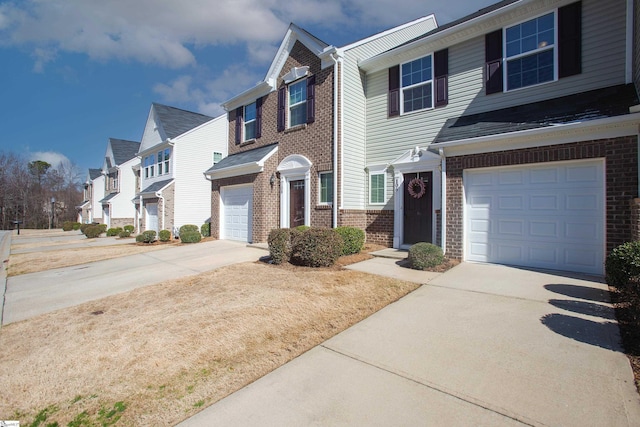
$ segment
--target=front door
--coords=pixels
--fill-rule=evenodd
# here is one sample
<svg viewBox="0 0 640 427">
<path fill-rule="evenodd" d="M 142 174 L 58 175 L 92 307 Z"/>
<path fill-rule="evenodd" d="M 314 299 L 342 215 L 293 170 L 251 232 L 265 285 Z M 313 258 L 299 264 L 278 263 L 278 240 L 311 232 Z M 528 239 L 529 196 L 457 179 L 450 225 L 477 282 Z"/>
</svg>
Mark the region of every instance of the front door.
<svg viewBox="0 0 640 427">
<path fill-rule="evenodd" d="M 412 244 L 420 242 L 425 242 L 432 243 L 432 218 L 433 210 L 432 205 L 433 193 L 432 172 L 422 172 L 418 173 L 410 173 L 404 174 L 404 221 L 403 244 Z"/>
<path fill-rule="evenodd" d="M 305 224 L 305 180 L 296 180 L 294 181 L 290 181 L 290 229 Z"/>
</svg>

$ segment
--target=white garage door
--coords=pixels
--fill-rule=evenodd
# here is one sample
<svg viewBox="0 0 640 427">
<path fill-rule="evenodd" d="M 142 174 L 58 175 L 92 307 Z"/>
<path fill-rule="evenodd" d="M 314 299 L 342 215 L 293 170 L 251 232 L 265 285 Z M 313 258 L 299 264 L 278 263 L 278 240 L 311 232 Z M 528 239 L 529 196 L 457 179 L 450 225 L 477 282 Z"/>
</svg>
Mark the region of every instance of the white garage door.
<svg viewBox="0 0 640 427">
<path fill-rule="evenodd" d="M 605 209 L 604 164 L 599 160 L 563 162 L 468 170 L 464 170 L 465 210 L 465 259 L 471 261 L 488 262 L 540 268 L 599 274 L 603 273 L 605 238 Z"/>
<path fill-rule="evenodd" d="M 241 187 L 223 187 L 221 190 L 221 239 L 236 240 L 246 242 L 252 242 L 252 210 L 253 190 L 253 186 L 245 186 Z"/>
</svg>

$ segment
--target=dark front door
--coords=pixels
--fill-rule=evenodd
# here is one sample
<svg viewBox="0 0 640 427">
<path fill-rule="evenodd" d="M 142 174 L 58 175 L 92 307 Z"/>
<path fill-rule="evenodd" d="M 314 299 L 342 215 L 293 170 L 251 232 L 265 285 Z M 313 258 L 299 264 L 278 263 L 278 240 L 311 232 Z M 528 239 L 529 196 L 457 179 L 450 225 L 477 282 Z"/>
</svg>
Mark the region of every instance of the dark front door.
<svg viewBox="0 0 640 427">
<path fill-rule="evenodd" d="M 305 180 L 297 180 L 295 181 L 290 181 L 290 229 L 305 224 Z"/>
<path fill-rule="evenodd" d="M 432 243 L 432 193 L 433 189 L 432 176 L 432 172 L 423 172 L 419 173 L 414 173 L 404 174 L 404 223 L 403 244 L 411 244 L 419 242 L 425 242 Z"/>
</svg>

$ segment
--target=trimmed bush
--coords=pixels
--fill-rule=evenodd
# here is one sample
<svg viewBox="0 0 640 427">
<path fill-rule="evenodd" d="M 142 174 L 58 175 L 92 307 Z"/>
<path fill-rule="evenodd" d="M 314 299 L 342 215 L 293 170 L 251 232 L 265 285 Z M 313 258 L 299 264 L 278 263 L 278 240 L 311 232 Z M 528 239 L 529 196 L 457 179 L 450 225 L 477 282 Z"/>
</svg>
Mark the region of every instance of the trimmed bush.
<svg viewBox="0 0 640 427">
<path fill-rule="evenodd" d="M 336 233 L 334 229 L 320 228 L 312 228 L 302 231 L 300 235 L 295 238 L 295 242 L 293 242 L 292 259 L 295 263 L 306 266 L 313 267 L 327 267 L 333 265 L 341 255 L 342 251 L 342 238 Z"/>
<path fill-rule="evenodd" d="M 97 225 L 90 225 L 85 229 L 84 233 L 87 238 L 96 238 L 100 236 L 103 232 L 103 228 Z"/>
<path fill-rule="evenodd" d="M 618 287 L 626 287 L 632 279 L 640 278 L 640 241 L 633 241 L 627 242 L 613 249 L 606 259 L 605 264 L 606 280 L 608 284 Z"/>
<path fill-rule="evenodd" d="M 123 231 L 123 229 L 119 227 L 115 227 L 117 228 L 109 228 L 106 232 L 107 237 L 111 237 L 119 235 L 119 233 Z"/>
<path fill-rule="evenodd" d="M 164 242 L 166 242 L 170 240 L 171 238 L 171 232 L 168 230 L 161 230 L 158 235 L 158 237 L 159 241 Z"/>
<path fill-rule="evenodd" d="M 310 226 L 305 225 L 301 225 L 296 227 L 295 228 L 295 229 L 302 232 L 303 231 L 305 231 L 311 228 Z"/>
<path fill-rule="evenodd" d="M 79 222 L 74 222 L 72 226 L 72 228 L 74 231 L 79 230 L 82 224 Z"/>
<path fill-rule="evenodd" d="M 272 229 L 269 234 L 268 239 L 268 244 L 270 255 L 274 264 L 282 264 L 290 261 L 292 246 L 292 234 L 290 229 L 282 228 L 284 229 Z"/>
<path fill-rule="evenodd" d="M 129 233 L 133 233 L 135 229 L 136 228 L 132 225 L 125 225 L 123 229 L 125 230 L 123 231 L 128 231 Z"/>
<path fill-rule="evenodd" d="M 181 226 L 179 230 L 179 234 L 182 234 L 183 232 L 190 231 L 200 232 L 200 228 L 198 226 L 191 224 L 187 224 L 182 226 Z"/>
<path fill-rule="evenodd" d="M 203 237 L 207 237 L 211 236 L 211 234 L 210 223 L 205 223 L 201 226 L 200 231 Z"/>
<path fill-rule="evenodd" d="M 202 237 L 199 231 L 185 231 L 181 233 L 180 234 L 180 238 L 183 244 L 184 243 L 195 243 L 200 242 Z"/>
<path fill-rule="evenodd" d="M 105 233 L 107 230 L 107 224 L 97 224 L 97 225 L 102 231 L 102 233 Z"/>
<path fill-rule="evenodd" d="M 69 231 L 73 230 L 73 224 L 75 224 L 71 221 L 64 221 L 62 225 L 62 230 L 65 231 Z"/>
<path fill-rule="evenodd" d="M 148 230 L 143 232 L 136 237 L 136 242 L 150 243 L 154 242 L 156 239 L 156 231 L 152 230 Z"/>
<path fill-rule="evenodd" d="M 421 270 L 434 267 L 443 263 L 444 262 L 444 258 L 442 250 L 439 246 L 424 242 L 420 242 L 413 245 L 409 248 L 408 255 L 409 266 L 414 269 Z"/>
<path fill-rule="evenodd" d="M 363 248 L 365 239 L 365 235 L 364 231 L 355 227 L 343 226 L 341 227 L 337 227 L 335 230 L 341 237 L 343 241 L 342 251 L 342 255 L 347 255 L 356 254 L 360 252 Z"/>
<path fill-rule="evenodd" d="M 121 238 L 127 238 L 131 236 L 131 233 L 129 231 L 123 230 L 119 232 L 118 236 Z"/>
<path fill-rule="evenodd" d="M 94 224 L 81 224 L 80 228 L 79 228 L 82 233 L 85 234 L 85 230 L 89 227 L 93 225 L 96 225 Z"/>
</svg>

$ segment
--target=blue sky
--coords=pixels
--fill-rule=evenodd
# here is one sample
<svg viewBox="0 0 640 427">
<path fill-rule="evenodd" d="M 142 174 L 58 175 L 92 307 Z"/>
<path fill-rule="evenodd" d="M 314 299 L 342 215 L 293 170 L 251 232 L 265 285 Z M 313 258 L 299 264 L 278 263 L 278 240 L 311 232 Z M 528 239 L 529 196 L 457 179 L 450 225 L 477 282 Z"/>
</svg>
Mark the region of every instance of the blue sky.
<svg viewBox="0 0 640 427">
<path fill-rule="evenodd" d="M 395 26 L 433 13 L 440 25 L 492 4 L 498 0 L 471 0 L 447 2 L 435 0 L 300 0 L 285 2 L 273 0 L 0 0 L 0 151 L 18 153 L 30 160 L 41 159 L 56 165 L 61 161 L 71 161 L 85 174 L 88 167 L 101 168 L 108 137 L 140 141 L 151 103 L 157 102 L 217 117 L 224 112 L 219 104 L 251 87 L 263 78 L 289 24 L 293 22 L 329 44 L 341 46 Z"/>
</svg>

